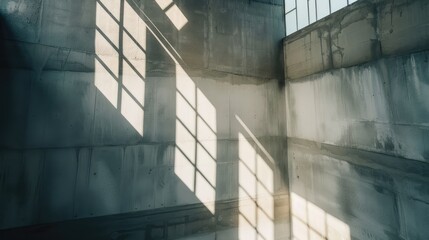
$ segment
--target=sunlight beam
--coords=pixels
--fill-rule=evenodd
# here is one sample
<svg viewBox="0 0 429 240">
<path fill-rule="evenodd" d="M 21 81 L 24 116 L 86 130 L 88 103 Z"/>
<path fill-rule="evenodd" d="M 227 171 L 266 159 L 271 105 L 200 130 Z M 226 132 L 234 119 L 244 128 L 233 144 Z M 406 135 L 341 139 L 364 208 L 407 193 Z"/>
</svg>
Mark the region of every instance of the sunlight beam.
<svg viewBox="0 0 429 240">
<path fill-rule="evenodd" d="M 124 89 L 122 89 L 122 93 L 121 112 L 122 114 L 126 119 L 142 137 L 143 133 L 143 129 L 144 111 Z"/>
<path fill-rule="evenodd" d="M 239 239 L 242 240 L 248 239 L 271 240 L 275 238 L 274 233 L 274 184 L 273 186 L 274 176 L 273 171 L 262 156 L 258 154 L 261 149 L 255 149 L 256 145 L 252 145 L 241 132 L 238 133 L 239 171 L 239 200 L 240 198 L 239 209 L 240 214 L 239 221 Z"/>
<path fill-rule="evenodd" d="M 94 83 L 97 88 L 106 98 L 115 108 L 117 108 L 118 98 L 118 83 L 115 79 L 105 68 L 100 62 L 98 59 L 95 59 L 95 83 Z"/>
<path fill-rule="evenodd" d="M 196 141 L 195 137 L 191 134 L 179 120 L 176 120 L 176 144 L 179 148 L 192 163 L 195 164 L 195 159 Z"/>
<path fill-rule="evenodd" d="M 217 152 L 217 146 L 216 148 L 217 142 L 217 136 L 202 119 L 198 115 L 197 122 L 197 138 L 198 140 L 201 144 L 213 158 L 216 158 Z"/>
<path fill-rule="evenodd" d="M 239 122 L 246 132 L 252 139 L 257 145 L 259 149 L 263 152 L 270 162 L 273 164 L 275 163 L 274 160 L 268 152 L 263 146 L 257 139 L 256 137 L 250 130 L 247 126 L 238 115 L 235 115 L 236 118 L 238 122 Z"/>
<path fill-rule="evenodd" d="M 166 12 L 166 14 L 176 28 L 177 30 L 181 30 L 187 23 L 188 21 L 187 19 L 180 9 L 175 5 L 171 6 Z"/>
<path fill-rule="evenodd" d="M 204 177 L 209 181 L 210 185 L 215 187 L 216 185 L 216 162 L 200 144 L 197 144 L 197 169 L 202 173 L 204 173 Z"/>
<path fill-rule="evenodd" d="M 130 7 L 125 0 L 123 9 L 121 6 L 121 1 L 96 0 L 96 22 L 95 41 L 94 43 L 96 56 L 95 65 L 95 81 L 94 83 L 97 88 L 114 107 L 118 109 L 122 115 L 140 135 L 143 136 L 144 113 L 145 83 L 143 78 L 146 71 L 146 58 L 144 49 L 146 46 L 146 27 L 143 21 L 135 11 Z M 127 31 L 122 25 L 126 25 Z M 121 16 L 123 16 L 123 23 L 122 21 Z"/>
<path fill-rule="evenodd" d="M 109 11 L 108 13 L 105 8 L 98 2 L 97 1 L 96 8 L 96 25 L 98 29 L 105 34 L 117 49 L 119 46 L 119 27 L 118 20 L 113 18 L 112 17 L 111 13 L 111 9 L 121 9 L 116 5 L 118 4 L 111 3 L 108 5 L 115 5 L 115 6 L 114 8 L 109 8 L 108 7 Z M 96 46 L 96 53 L 98 54 L 103 50 L 100 46 Z M 96 41 L 96 45 L 98 43 L 97 39 Z M 110 1 L 108 2 L 112 2 L 114 1 Z"/>
<path fill-rule="evenodd" d="M 145 92 L 145 83 L 140 77 L 131 67 L 126 61 L 123 61 L 123 85 L 137 100 L 140 105 L 144 106 Z"/>
<path fill-rule="evenodd" d="M 210 184 L 203 176 L 200 172 L 197 172 L 196 179 L 196 187 L 195 191 L 196 195 L 198 198 L 206 207 L 212 214 L 214 214 L 215 208 L 215 190 Z"/>
<path fill-rule="evenodd" d="M 178 91 L 182 94 L 186 101 L 188 101 L 192 108 L 196 109 L 196 97 L 195 93 L 196 87 L 194 82 L 193 81 L 181 66 L 177 63 L 176 64 L 176 86 Z"/>
<path fill-rule="evenodd" d="M 165 10 L 168 6 L 172 4 L 174 2 L 171 0 L 155 0 L 155 2 L 159 5 L 162 10 Z"/>
<path fill-rule="evenodd" d="M 213 132 L 216 132 L 216 111 L 215 107 L 211 103 L 205 95 L 200 89 L 197 89 L 197 103 L 198 101 L 197 111 L 198 113 L 201 117 L 207 124 Z"/>
<path fill-rule="evenodd" d="M 176 147 L 175 150 L 175 157 L 174 172 L 191 191 L 194 191 L 194 181 L 195 183 L 194 174 L 194 167 L 193 165 L 181 151 Z"/>
<path fill-rule="evenodd" d="M 244 216 L 240 214 L 239 217 L 239 240 L 256 240 L 256 229 L 248 222 Z"/>
<path fill-rule="evenodd" d="M 177 117 L 190 132 L 191 134 L 195 135 L 196 133 L 196 114 L 194 110 L 190 104 L 185 100 L 181 94 L 176 94 L 176 113 Z"/>
<path fill-rule="evenodd" d="M 239 157 L 241 161 L 242 162 L 249 168 L 251 172 L 255 173 L 256 171 L 256 152 L 255 150 L 250 143 L 244 136 L 243 134 L 239 133 L 239 143 L 238 141 L 239 147 Z"/>
</svg>

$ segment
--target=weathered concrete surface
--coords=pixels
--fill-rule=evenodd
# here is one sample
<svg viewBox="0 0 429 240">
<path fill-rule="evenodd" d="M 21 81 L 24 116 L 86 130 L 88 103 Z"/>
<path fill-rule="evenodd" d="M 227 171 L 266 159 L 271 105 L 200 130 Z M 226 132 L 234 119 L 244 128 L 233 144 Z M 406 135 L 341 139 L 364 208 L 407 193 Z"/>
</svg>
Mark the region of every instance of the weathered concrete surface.
<svg viewBox="0 0 429 240">
<path fill-rule="evenodd" d="M 361 1 L 308 28 L 285 39 L 285 65 L 287 79 L 286 94 L 289 176 L 291 199 L 292 236 L 299 237 L 308 234 L 323 238 L 332 239 L 332 232 L 345 239 L 429 239 L 426 217 L 429 213 L 429 198 L 427 186 L 429 179 L 429 101 L 429 57 L 427 36 L 429 19 L 427 1 L 381 1 Z M 302 46 L 300 51 L 292 50 L 292 45 Z M 300 54 L 306 58 L 295 58 Z"/>
<path fill-rule="evenodd" d="M 285 76 L 288 78 L 293 78 L 310 75 L 315 72 L 319 72 L 333 68 L 332 67 L 332 60 L 329 42 L 329 35 L 326 31 L 320 30 L 316 30 L 307 33 L 306 35 L 295 41 L 290 41 L 284 44 L 285 60 Z"/>
<path fill-rule="evenodd" d="M 278 83 L 282 79 L 281 40 L 284 35 L 283 1 L 229 1 L 189 0 L 172 2 L 164 9 L 155 0 L 91 1 L 61 1 L 45 0 L 23 1 L 3 0 L 0 4 L 1 35 L 0 48 L 1 99 L 0 140 L 0 212 L 0 229 L 68 220 L 165 208 L 179 211 L 182 206 L 193 204 L 207 204 L 207 210 L 213 205 L 216 214 L 216 201 L 250 202 L 239 195 L 240 162 L 245 161 L 239 153 L 244 146 L 238 136 L 245 136 L 247 145 L 272 173 L 270 198 L 287 198 L 287 165 L 285 161 L 285 111 L 284 91 Z M 175 168 L 187 169 L 178 163 L 178 147 L 193 141 L 198 148 L 188 159 L 214 158 L 214 164 L 194 164 L 192 175 L 205 182 L 213 179 L 214 198 L 202 198 L 197 190 L 199 182 L 190 187 Z M 287 226 L 289 220 L 287 202 L 275 204 L 275 214 L 269 220 L 278 225 L 273 229 L 275 239 L 286 239 L 289 233 Z M 225 228 L 237 227 L 240 211 L 234 211 L 234 217 L 225 217 Z M 177 126 L 191 122 L 195 115 L 195 130 L 187 124 L 184 129 L 191 138 L 182 138 Z M 179 20 L 170 17 L 186 17 L 184 25 L 178 27 Z M 253 202 L 263 203 L 259 196 L 251 196 Z M 198 178 L 207 168 L 210 173 Z M 255 230 L 261 230 L 261 226 L 251 226 Z M 201 148 L 209 153 L 200 155 Z M 169 7 L 176 11 L 172 16 Z M 80 226 L 71 224 L 74 230 Z"/>
<path fill-rule="evenodd" d="M 174 145 L 161 144 L 155 145 L 139 145 L 123 147 L 111 147 L 43 150 L 11 151 L 2 151 L 0 155 L 2 183 L 1 208 L 2 214 L 0 222 L 4 230 L 13 227 L 47 223 L 55 223 L 46 225 L 0 232 L 1 239 L 24 239 L 30 236 L 37 238 L 76 238 L 77 236 L 89 239 L 104 239 L 106 234 L 127 232 L 129 239 L 135 239 L 135 235 L 153 226 L 164 225 L 167 229 L 179 227 L 179 233 L 169 233 L 170 239 L 198 232 L 211 232 L 217 229 L 229 229 L 227 238 L 238 235 L 238 230 L 242 227 L 238 222 L 239 205 L 246 205 L 246 201 L 240 199 L 238 192 L 238 156 L 234 158 L 239 145 L 238 141 L 224 140 L 217 145 L 226 147 L 221 149 L 230 153 L 223 154 L 216 166 L 219 177 L 216 184 L 216 210 L 214 214 L 208 211 L 205 206 L 174 172 Z M 287 170 L 283 163 L 274 166 L 275 206 L 275 216 L 273 220 L 276 239 L 287 239 L 289 235 L 288 228 L 289 208 L 284 177 Z M 259 139 L 263 145 L 269 146 L 268 152 L 278 151 L 273 157 L 284 157 L 286 148 L 280 138 Z M 151 217 L 145 222 L 128 213 L 135 212 L 140 215 L 152 214 L 150 210 L 168 208 L 169 213 L 156 217 L 160 223 L 153 222 Z M 180 223 L 175 223 L 173 215 L 179 215 L 185 205 L 199 204 L 199 212 L 186 211 L 187 217 L 183 217 Z M 124 223 L 119 223 L 113 218 L 96 218 L 93 220 L 75 220 L 84 218 L 117 214 L 126 214 L 119 217 Z M 234 210 L 221 210 L 222 201 L 234 206 Z M 54 224 L 63 220 L 74 220 L 65 224 Z M 163 229 L 160 239 L 165 239 L 165 233 Z M 204 222 L 191 220 L 204 218 Z M 169 226 L 186 224 L 185 231 L 183 226 Z M 210 225 L 216 219 L 217 224 Z M 82 231 L 89 232 L 82 235 Z M 137 224 L 138 228 L 131 227 Z M 148 239 L 159 239 L 155 237 Z"/>
<path fill-rule="evenodd" d="M 290 140 L 288 145 L 291 193 L 297 194 L 345 223 L 350 229 L 350 233 L 345 239 L 427 239 L 429 232 L 427 228 L 427 216 L 429 212 L 428 176 L 429 168 L 428 164 L 355 149 L 295 140 Z M 291 208 L 292 214 L 296 214 L 298 209 Z"/>
<path fill-rule="evenodd" d="M 187 236 L 191 239 L 238 239 L 238 235 L 239 226 L 233 222 L 238 222 L 236 211 L 238 211 L 239 201 L 220 201 L 217 203 L 218 209 L 217 215 L 212 215 L 202 203 L 172 208 L 166 208 L 136 213 L 131 213 L 77 220 L 73 220 L 59 223 L 45 224 L 0 231 L 0 236 L 3 239 L 27 239 L 29 235 L 34 239 L 136 239 L 183 239 L 188 239 Z M 284 206 L 287 206 L 287 198 L 277 198 L 276 202 Z M 86 233 L 83 235 L 76 231 L 77 229 Z"/>
<path fill-rule="evenodd" d="M 323 209 L 326 213 L 339 219 L 350 228 L 351 237 L 358 239 L 427 239 L 429 235 L 427 230 L 425 217 L 429 211 L 429 196 L 425 186 L 429 180 L 428 156 L 429 136 L 428 122 L 429 116 L 428 96 L 429 91 L 427 82 L 429 78 L 428 51 L 405 56 L 385 59 L 369 64 L 335 71 L 329 73 L 317 74 L 287 83 L 288 133 L 289 141 L 296 141 L 288 145 L 290 185 L 291 193 L 295 193 L 309 202 Z M 311 143 L 302 142 L 295 139 L 304 139 Z M 334 146 L 326 151 L 325 146 Z M 292 207 L 291 212 L 298 211 Z M 294 229 L 294 234 L 300 231 Z"/>
<path fill-rule="evenodd" d="M 288 137 L 307 139 L 312 141 L 352 147 L 390 154 L 420 161 L 429 162 L 428 126 L 429 112 L 429 92 L 428 85 L 429 73 L 428 52 L 422 52 L 407 56 L 385 59 L 369 64 L 310 76 L 297 81 L 288 82 L 287 94 L 288 132 Z"/>
<path fill-rule="evenodd" d="M 427 1 L 420 0 L 410 1 L 399 1 L 387 0 L 367 1 L 361 0 L 306 28 L 285 38 L 284 42 L 285 56 L 285 77 L 289 79 L 296 79 L 316 73 L 339 68 L 348 67 L 373 61 L 382 57 L 398 55 L 429 49 L 429 20 L 427 16 L 429 5 Z"/>
<path fill-rule="evenodd" d="M 427 1 L 406 1 L 402 0 L 400 1 L 388 2 L 383 5 L 380 12 L 383 17 L 379 20 L 380 28 L 380 37 L 382 49 L 382 53 L 388 55 L 395 55 L 402 54 L 413 51 L 428 49 L 429 35 L 429 22 L 428 18 L 429 4 Z"/>
</svg>

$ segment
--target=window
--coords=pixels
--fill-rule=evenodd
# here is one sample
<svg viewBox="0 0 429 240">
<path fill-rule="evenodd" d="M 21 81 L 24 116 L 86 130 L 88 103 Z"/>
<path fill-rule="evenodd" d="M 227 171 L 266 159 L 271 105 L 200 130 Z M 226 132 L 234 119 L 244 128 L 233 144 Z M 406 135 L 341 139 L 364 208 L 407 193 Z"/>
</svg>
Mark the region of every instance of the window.
<svg viewBox="0 0 429 240">
<path fill-rule="evenodd" d="M 290 35 L 298 30 L 303 28 L 316 21 L 321 19 L 338 10 L 357 1 L 358 0 L 285 0 L 285 11 L 286 31 L 286 35 Z"/>
</svg>

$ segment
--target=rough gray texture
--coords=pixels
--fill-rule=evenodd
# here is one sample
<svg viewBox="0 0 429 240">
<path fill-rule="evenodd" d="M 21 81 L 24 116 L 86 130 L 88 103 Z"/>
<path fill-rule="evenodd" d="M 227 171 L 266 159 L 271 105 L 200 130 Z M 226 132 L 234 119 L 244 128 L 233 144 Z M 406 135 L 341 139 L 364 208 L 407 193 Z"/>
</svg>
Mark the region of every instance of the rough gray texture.
<svg viewBox="0 0 429 240">
<path fill-rule="evenodd" d="M 189 76 L 197 94 L 198 102 L 209 102 L 215 110 L 214 119 L 197 120 L 216 130 L 213 136 L 193 136 L 201 145 L 214 144 L 215 166 L 215 201 L 239 200 L 239 133 L 247 137 L 251 147 L 264 158 L 273 173 L 274 197 L 287 198 L 287 165 L 285 159 L 285 121 L 284 92 L 279 83 L 282 77 L 281 41 L 284 34 L 283 1 L 234 1 L 192 0 L 174 1 L 174 5 L 187 18 L 187 22 L 179 31 L 168 17 L 168 13 L 153 0 L 94 1 L 38 0 L 25 1 L 1 0 L 0 5 L 0 85 L 0 133 L 0 229 L 38 224 L 172 207 L 173 211 L 189 204 L 213 204 L 207 200 L 202 200 L 175 173 L 177 146 L 187 142 L 178 138 L 179 110 L 187 107 L 178 104 L 179 97 L 186 98 L 182 103 L 201 117 L 208 112 L 210 106 L 191 106 L 191 99 L 183 91 L 192 90 L 189 84 L 182 90 L 178 83 Z M 276 205 L 277 212 L 271 221 L 285 225 L 288 221 L 287 202 Z M 285 239 L 289 230 L 282 226 L 274 228 L 276 239 Z M 236 217 L 225 220 L 226 227 L 237 225 L 238 212 L 234 212 Z M 117 83 L 117 89 L 110 92 L 108 83 Z"/>
<path fill-rule="evenodd" d="M 1 239 L 27 239 L 29 235 L 34 239 L 94 239 L 136 239 L 140 240 L 151 239 L 157 240 L 166 239 L 189 239 L 204 239 L 238 239 L 239 235 L 238 231 L 240 227 L 235 224 L 238 220 L 237 214 L 239 202 L 235 201 L 218 201 L 217 206 L 218 212 L 214 215 L 209 212 L 202 203 L 172 208 L 165 208 L 135 213 L 129 213 L 111 216 L 107 216 L 69 221 L 58 223 L 46 224 L 5 230 L 0 232 Z M 286 206 L 288 201 L 288 197 L 282 197 L 275 200 L 279 205 Z M 81 234 L 75 230 L 78 229 L 86 234 Z M 284 228 L 280 224 L 279 229 Z M 288 238 L 285 234 L 284 239 Z"/>
<path fill-rule="evenodd" d="M 322 211 L 326 219 L 335 218 L 340 222 L 338 229 L 349 229 L 342 233 L 345 239 L 428 239 L 427 218 L 429 211 L 429 198 L 427 186 L 429 182 L 429 73 L 428 30 L 429 22 L 427 1 L 367 1 L 363 0 L 285 39 L 285 66 L 288 79 L 286 85 L 288 153 L 291 200 L 292 230 L 294 236 L 317 230 L 317 225 L 313 223 L 315 214 L 314 205 Z M 327 229 L 336 227 L 327 220 Z M 300 208 L 300 202 L 307 206 L 307 210 Z M 301 46 L 298 51 L 292 46 Z"/>
<path fill-rule="evenodd" d="M 429 30 L 427 18 L 427 12 L 429 12 L 429 3 L 425 1 L 405 1 L 382 0 L 372 1 L 361 0 L 304 29 L 284 39 L 285 59 L 285 77 L 291 80 L 332 69 L 348 67 L 376 60 L 382 57 L 398 55 L 429 49 Z"/>
<path fill-rule="evenodd" d="M 370 152 L 325 144 L 316 144 L 304 141 L 290 140 L 288 145 L 291 192 L 298 194 L 348 225 L 351 239 L 427 239 L 429 232 L 427 228 L 427 216 L 429 212 L 429 200 L 428 177 L 429 168 L 427 164 Z"/>
<path fill-rule="evenodd" d="M 328 143 L 340 146 L 346 146 L 394 155 L 425 162 L 429 162 L 429 137 L 428 121 L 429 117 L 429 89 L 428 83 L 429 73 L 428 52 L 424 52 L 406 56 L 379 60 L 375 63 L 310 76 L 297 81 L 289 82 L 287 90 L 288 100 L 288 137 L 307 139 L 312 141 Z"/>
</svg>

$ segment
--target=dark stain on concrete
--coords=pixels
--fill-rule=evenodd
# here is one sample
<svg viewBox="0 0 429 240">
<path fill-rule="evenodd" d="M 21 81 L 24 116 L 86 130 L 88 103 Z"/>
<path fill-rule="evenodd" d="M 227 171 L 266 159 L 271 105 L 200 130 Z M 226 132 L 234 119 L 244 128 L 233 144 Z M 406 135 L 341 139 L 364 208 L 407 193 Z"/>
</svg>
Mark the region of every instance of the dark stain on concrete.
<svg viewBox="0 0 429 240">
<path fill-rule="evenodd" d="M 390 152 L 394 151 L 395 147 L 393 142 L 392 139 L 393 138 L 388 137 L 385 142 L 384 145 L 385 150 L 390 151 Z"/>
</svg>

